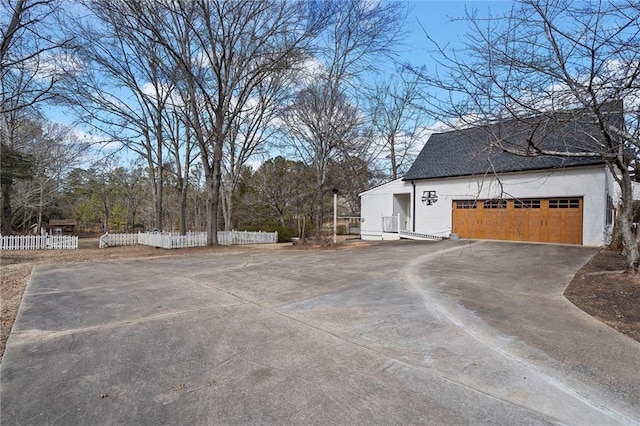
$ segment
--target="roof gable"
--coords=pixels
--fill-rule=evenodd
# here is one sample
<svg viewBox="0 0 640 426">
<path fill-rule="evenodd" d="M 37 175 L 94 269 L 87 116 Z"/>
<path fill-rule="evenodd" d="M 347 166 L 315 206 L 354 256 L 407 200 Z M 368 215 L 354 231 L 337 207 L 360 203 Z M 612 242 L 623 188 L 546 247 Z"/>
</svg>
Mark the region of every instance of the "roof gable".
<svg viewBox="0 0 640 426">
<path fill-rule="evenodd" d="M 401 178 L 400 178 L 375 186 L 369 189 L 358 194 L 359 198 L 360 197 L 366 194 L 375 193 L 379 192 L 383 193 L 389 189 L 389 188 L 393 188 L 394 190 L 398 190 L 404 186 L 405 184 Z"/>
<path fill-rule="evenodd" d="M 601 134 L 597 125 L 593 120 L 580 120 L 576 114 L 556 114 L 546 120 L 542 120 L 538 117 L 528 119 L 504 121 L 488 125 L 434 134 L 427 140 L 424 147 L 403 179 L 410 180 L 437 178 L 548 169 L 567 167 L 603 164 L 603 160 L 599 158 L 536 156 L 532 147 L 536 146 L 561 152 L 601 151 Z M 504 147 L 523 150 L 531 149 L 531 156 L 522 156 L 509 153 L 495 145 L 499 141 Z"/>
</svg>

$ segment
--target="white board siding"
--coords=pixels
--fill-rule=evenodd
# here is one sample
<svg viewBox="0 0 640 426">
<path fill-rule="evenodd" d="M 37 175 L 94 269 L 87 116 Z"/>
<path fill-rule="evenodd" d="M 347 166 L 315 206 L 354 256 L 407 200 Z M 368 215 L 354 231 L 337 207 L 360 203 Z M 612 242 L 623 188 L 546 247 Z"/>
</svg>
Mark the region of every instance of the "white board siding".
<svg viewBox="0 0 640 426">
<path fill-rule="evenodd" d="M 382 216 L 392 216 L 394 208 L 394 194 L 411 194 L 411 184 L 400 179 L 395 180 L 360 194 L 361 198 L 361 238 L 364 240 L 383 240 L 382 225 Z"/>
<path fill-rule="evenodd" d="M 419 180 L 414 181 L 416 187 L 415 226 L 414 232 L 446 237 L 451 233 L 452 221 L 452 201 L 459 199 L 489 199 L 498 197 L 511 198 L 534 198 L 583 197 L 583 246 L 600 246 L 609 243 L 612 226 L 606 224 L 607 202 L 607 194 L 613 194 L 613 180 L 605 166 L 590 166 L 553 170 L 536 171 L 502 174 L 499 180 L 492 176 L 482 176 Z M 363 239 L 382 239 L 382 215 L 388 216 L 393 213 L 393 193 L 413 193 L 412 183 L 398 180 L 365 192 L 361 194 L 361 215 L 364 220 L 361 234 Z M 420 201 L 423 191 L 435 190 L 438 197 L 437 203 L 427 207 Z M 614 197 L 614 203 L 619 202 Z"/>
</svg>

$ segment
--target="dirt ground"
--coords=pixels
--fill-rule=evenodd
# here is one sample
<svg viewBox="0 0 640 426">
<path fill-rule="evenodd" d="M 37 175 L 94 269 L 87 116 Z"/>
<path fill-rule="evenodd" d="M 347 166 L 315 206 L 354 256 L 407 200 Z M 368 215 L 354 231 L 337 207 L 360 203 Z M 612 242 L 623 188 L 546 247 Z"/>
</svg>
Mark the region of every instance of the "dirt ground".
<svg viewBox="0 0 640 426">
<path fill-rule="evenodd" d="M 0 255 L 0 290 L 1 312 L 0 347 L 0 362 L 26 286 L 34 265 L 101 261 L 117 261 L 122 259 L 182 256 L 197 253 L 205 253 L 230 249 L 226 247 L 204 247 L 175 250 L 167 250 L 145 246 L 114 247 L 106 249 L 98 249 L 98 239 L 81 239 L 77 250 L 2 251 Z M 602 249 L 592 260 L 579 271 L 565 291 L 565 297 L 584 311 L 617 330 L 640 342 L 640 279 L 620 272 L 624 267 L 624 262 L 619 253 Z M 274 248 L 299 249 L 342 249 L 353 248 L 369 244 L 358 241 L 343 241 L 336 248 L 322 244 L 315 245 L 309 244 L 296 246 L 277 244 L 269 245 Z"/>
<path fill-rule="evenodd" d="M 564 293 L 565 297 L 582 310 L 620 332 L 625 334 L 640 342 L 640 276 L 634 276 L 624 273 L 625 265 L 621 252 L 603 249 L 597 254 L 576 274 Z"/>
</svg>

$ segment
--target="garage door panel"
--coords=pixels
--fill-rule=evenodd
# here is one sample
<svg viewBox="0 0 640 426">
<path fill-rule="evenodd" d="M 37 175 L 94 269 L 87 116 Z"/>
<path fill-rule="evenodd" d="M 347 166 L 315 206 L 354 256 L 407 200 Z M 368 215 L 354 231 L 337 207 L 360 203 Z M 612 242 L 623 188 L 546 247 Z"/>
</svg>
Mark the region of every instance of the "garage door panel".
<svg viewBox="0 0 640 426">
<path fill-rule="evenodd" d="M 514 200 L 514 212 L 515 222 L 518 224 L 520 233 L 518 237 L 513 240 L 528 241 L 535 241 L 539 242 L 544 240 L 542 232 L 542 215 L 541 215 L 543 200 L 537 199 L 528 199 L 524 200 Z"/>
<path fill-rule="evenodd" d="M 530 209 L 517 209 L 513 208 L 511 218 L 513 240 L 520 240 L 525 241 L 530 240 L 535 233 L 535 229 L 532 229 L 532 221 L 535 220 Z"/>
<path fill-rule="evenodd" d="M 564 198 L 560 199 L 552 199 L 548 200 L 549 205 L 548 216 L 549 242 L 559 243 L 582 244 L 582 223 L 583 217 L 582 200 L 577 198 Z"/>
<path fill-rule="evenodd" d="M 508 206 L 507 200 L 487 200 L 482 203 L 483 210 L 482 237 L 479 238 L 502 240 L 507 240 L 510 233 L 508 229 L 513 227 L 504 225 L 508 222 L 507 206 Z"/>
<path fill-rule="evenodd" d="M 460 200 L 453 203 L 453 229 L 463 238 L 468 238 L 475 239 L 480 238 L 481 232 L 482 211 L 478 211 L 478 206 L 475 200 Z"/>
</svg>

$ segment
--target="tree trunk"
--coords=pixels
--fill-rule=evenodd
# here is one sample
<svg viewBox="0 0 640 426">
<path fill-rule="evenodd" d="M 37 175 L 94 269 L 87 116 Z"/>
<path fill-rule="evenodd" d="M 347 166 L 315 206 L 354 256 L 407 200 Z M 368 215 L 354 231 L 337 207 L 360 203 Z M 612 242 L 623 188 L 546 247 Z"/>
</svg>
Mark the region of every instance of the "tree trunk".
<svg viewBox="0 0 640 426">
<path fill-rule="evenodd" d="M 215 184 L 210 177 L 207 181 L 207 221 L 206 225 L 207 237 L 207 245 L 217 245 L 217 228 L 215 224 L 217 217 L 217 207 L 214 200 Z"/>
<path fill-rule="evenodd" d="M 315 231 L 316 237 L 321 237 L 324 203 L 324 193 L 323 193 L 325 182 L 325 169 L 324 164 L 321 163 L 325 160 L 321 159 L 316 166 L 316 184 L 314 200 L 315 203 L 314 220 Z"/>
<path fill-rule="evenodd" d="M 21 226 L 20 226 L 22 230 L 26 230 L 28 227 L 27 223 L 28 225 L 30 222 L 31 216 L 32 215 L 27 212 L 27 209 L 25 209 L 23 215 Z"/>
<path fill-rule="evenodd" d="M 633 192 L 631 178 L 627 167 L 622 167 L 618 166 L 621 172 L 620 184 L 622 204 L 617 219 L 618 225 L 622 239 L 622 253 L 626 260 L 627 273 L 638 273 L 638 263 L 640 259 L 640 253 L 638 249 L 638 242 L 632 226 L 633 214 Z"/>
<path fill-rule="evenodd" d="M 44 185 L 41 181 L 40 183 L 39 200 L 38 206 L 37 227 L 37 235 L 41 234 L 42 219 L 42 215 L 44 200 L 43 202 L 44 194 Z"/>
<path fill-rule="evenodd" d="M 125 233 L 131 232 L 130 231 L 130 198 L 128 197 L 126 202 L 125 221 Z"/>
<path fill-rule="evenodd" d="M 156 202 L 155 206 L 156 214 L 156 227 L 161 230 L 163 230 L 163 199 L 164 177 L 163 141 L 162 135 L 161 117 L 159 111 L 155 130 L 156 134 L 156 145 L 158 169 L 156 185 Z"/>
<path fill-rule="evenodd" d="M 132 233 L 135 229 L 137 212 L 137 208 L 134 204 L 134 206 L 131 213 L 131 225 Z"/>
<path fill-rule="evenodd" d="M 186 235 L 187 229 L 186 219 L 187 213 L 187 202 L 188 180 L 179 177 L 180 189 L 180 235 Z"/>
<path fill-rule="evenodd" d="M 104 211 L 104 227 L 103 231 L 106 233 L 107 233 L 109 229 L 108 226 L 108 221 L 110 216 L 110 212 L 107 204 L 106 201 L 103 205 Z"/>
<path fill-rule="evenodd" d="M 214 160 L 214 166 L 210 169 L 205 166 L 205 177 L 207 188 L 207 222 L 206 226 L 207 230 L 207 245 L 218 245 L 217 233 L 218 223 L 218 215 L 220 196 L 220 164 L 216 166 L 217 160 Z"/>
<path fill-rule="evenodd" d="M 229 193 L 225 195 L 226 200 L 226 204 L 225 208 L 226 212 L 225 217 L 225 230 L 230 232 L 233 228 L 232 216 L 233 214 L 233 202 L 232 198 Z"/>
<path fill-rule="evenodd" d="M 155 201 L 155 227 L 163 231 L 163 171 L 163 167 L 159 164 L 158 170 L 157 179 L 155 183 L 155 190 L 156 194 Z"/>
<path fill-rule="evenodd" d="M 321 236 L 322 228 L 323 214 L 324 204 L 323 195 L 323 191 L 321 185 L 316 189 L 315 200 L 315 226 L 316 236 L 319 237 Z"/>
<path fill-rule="evenodd" d="M 10 203 L 11 182 L 6 182 L 2 184 L 2 235 L 12 235 L 11 221 L 12 219 L 12 211 Z"/>
<path fill-rule="evenodd" d="M 233 208 L 233 204 L 232 189 L 224 185 L 221 185 L 222 194 L 221 199 L 222 205 L 222 209 L 224 224 L 225 231 L 231 231 L 233 228 L 232 220 Z"/>
<path fill-rule="evenodd" d="M 213 233 L 211 240 L 211 245 L 218 245 L 218 240 L 217 235 L 219 216 L 220 198 L 220 194 L 222 171 L 222 166 L 223 140 L 219 139 L 215 141 L 213 157 L 213 199 L 211 217 L 212 222 L 210 226 Z M 221 121 L 218 128 L 222 128 Z"/>
<path fill-rule="evenodd" d="M 297 216 L 297 226 L 299 239 L 300 243 L 304 243 L 305 241 L 306 225 L 306 214 L 302 214 Z"/>
<path fill-rule="evenodd" d="M 396 159 L 395 142 L 393 135 L 389 138 L 390 160 L 391 160 L 392 172 L 392 177 L 395 181 L 398 177 L 398 168 Z"/>
<path fill-rule="evenodd" d="M 155 166 L 152 160 L 148 157 L 147 161 L 149 172 L 148 180 L 149 188 L 151 192 L 153 197 L 154 215 L 154 221 L 153 228 L 161 229 L 159 220 L 158 215 L 157 209 L 158 201 L 157 187 L 156 183 L 157 179 L 157 174 Z"/>
</svg>

